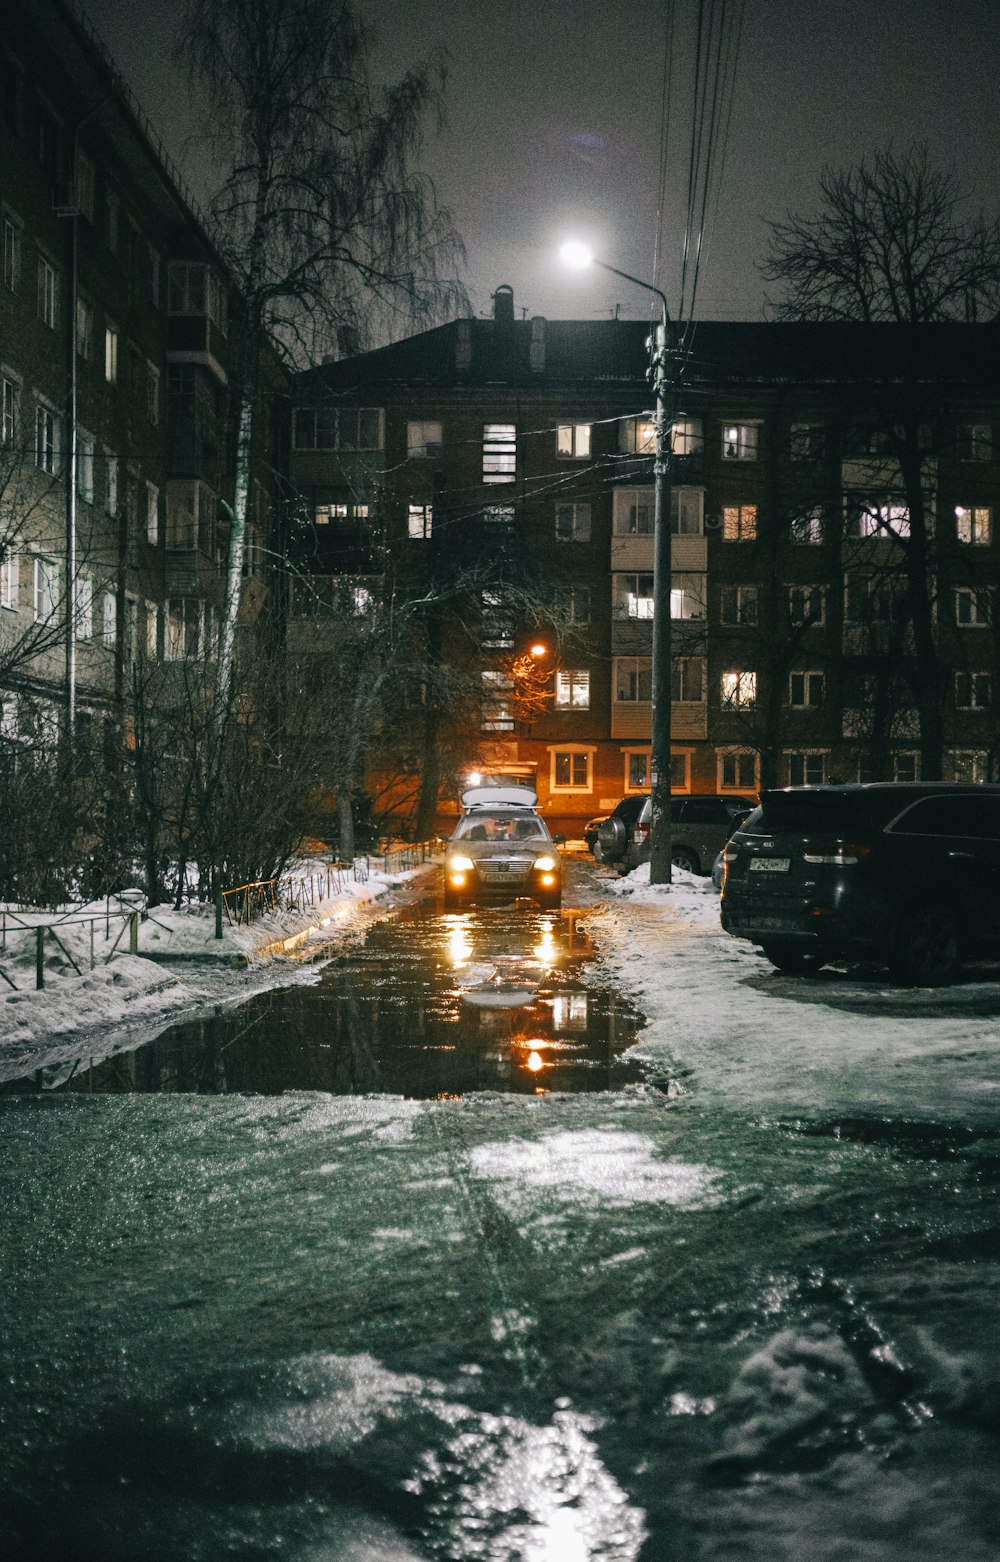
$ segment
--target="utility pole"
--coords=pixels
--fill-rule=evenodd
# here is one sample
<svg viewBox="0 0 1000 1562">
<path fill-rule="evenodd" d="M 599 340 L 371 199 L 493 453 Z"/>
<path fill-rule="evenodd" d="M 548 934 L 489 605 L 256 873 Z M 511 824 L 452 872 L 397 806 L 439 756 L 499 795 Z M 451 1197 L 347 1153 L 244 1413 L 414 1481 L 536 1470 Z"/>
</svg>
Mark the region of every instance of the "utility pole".
<svg viewBox="0 0 1000 1562">
<path fill-rule="evenodd" d="M 650 884 L 668 884 L 672 881 L 671 742 L 672 653 L 671 594 L 672 577 L 670 456 L 671 448 L 670 362 L 668 337 L 670 321 L 666 297 L 658 287 L 595 258 L 586 246 L 573 242 L 562 246 L 562 260 L 575 269 L 584 269 L 592 264 L 657 296 L 662 316 L 648 340 L 650 355 L 649 378 L 655 391 L 654 518 L 654 588 L 653 593 L 650 776 L 651 804 L 650 856 Z"/>
</svg>

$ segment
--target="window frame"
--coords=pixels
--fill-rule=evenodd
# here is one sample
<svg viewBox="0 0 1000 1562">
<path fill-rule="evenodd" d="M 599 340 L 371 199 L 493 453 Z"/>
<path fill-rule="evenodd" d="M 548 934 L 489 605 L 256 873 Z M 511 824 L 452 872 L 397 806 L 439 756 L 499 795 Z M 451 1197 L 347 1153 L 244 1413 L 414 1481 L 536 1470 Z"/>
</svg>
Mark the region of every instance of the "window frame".
<svg viewBox="0 0 1000 1562">
<path fill-rule="evenodd" d="M 758 684 L 758 674 L 755 669 L 741 668 L 727 668 L 722 671 L 720 678 L 721 707 L 725 711 L 742 711 L 755 709 L 757 704 Z M 727 680 L 731 681 L 729 690 L 727 694 Z"/>
<path fill-rule="evenodd" d="M 593 789 L 594 748 L 590 745 L 574 744 L 560 744 L 549 746 L 550 762 L 550 793 L 562 795 L 574 794 L 579 795 L 591 793 Z M 558 780 L 559 759 L 568 759 L 571 778 L 568 782 Z M 584 779 L 577 780 L 578 763 L 583 760 Z"/>
<path fill-rule="evenodd" d="M 743 419 L 739 420 L 723 420 L 721 427 L 721 459 L 725 462 L 756 462 L 759 454 L 759 437 L 762 424 L 761 419 Z"/>
<path fill-rule="evenodd" d="M 563 712 L 586 710 L 590 710 L 591 682 L 590 668 L 557 668 L 554 677 L 554 710 Z"/>
<path fill-rule="evenodd" d="M 554 510 L 554 530 L 555 540 L 559 543 L 589 543 L 592 539 L 592 504 L 588 501 L 557 501 Z M 560 526 L 561 519 L 568 511 L 570 518 L 569 530 Z"/>
<path fill-rule="evenodd" d="M 557 423 L 556 430 L 556 455 L 558 460 L 589 461 L 592 457 L 592 431 L 593 425 L 589 422 Z"/>
<path fill-rule="evenodd" d="M 734 543 L 755 542 L 758 537 L 758 505 L 754 502 L 738 502 L 722 505 L 721 538 L 724 543 Z"/>
<path fill-rule="evenodd" d="M 963 547 L 989 546 L 992 541 L 992 506 L 986 505 L 954 506 L 956 541 Z M 985 517 L 985 526 L 982 523 L 981 517 Z M 968 524 L 962 524 L 967 516 Z"/>
<path fill-rule="evenodd" d="M 815 710 L 824 707 L 826 695 L 826 676 L 823 669 L 797 669 L 789 671 L 787 692 L 789 708 L 793 710 Z M 797 681 L 801 681 L 800 697 L 796 699 L 796 690 L 795 686 Z"/>
<path fill-rule="evenodd" d="M 482 426 L 482 463 L 481 480 L 484 486 L 497 486 L 511 484 L 517 482 L 517 424 L 508 422 L 484 422 Z"/>
</svg>

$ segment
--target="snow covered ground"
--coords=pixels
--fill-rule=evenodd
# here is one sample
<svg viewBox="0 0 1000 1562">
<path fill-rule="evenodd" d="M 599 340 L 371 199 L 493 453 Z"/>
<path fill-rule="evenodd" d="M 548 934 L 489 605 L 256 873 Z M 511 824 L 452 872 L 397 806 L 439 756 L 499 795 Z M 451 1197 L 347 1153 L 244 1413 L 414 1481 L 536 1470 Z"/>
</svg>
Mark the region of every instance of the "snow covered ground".
<svg viewBox="0 0 1000 1562">
<path fill-rule="evenodd" d="M 602 884 L 608 907 L 589 924 L 603 963 L 617 985 L 632 997 L 649 1021 L 639 1051 L 682 1088 L 695 1085 L 702 1101 L 722 1099 L 730 1109 L 774 1115 L 903 1116 L 916 1119 L 994 1121 L 1000 1105 L 1000 972 L 996 967 L 969 972 L 963 981 L 941 989 L 904 989 L 883 976 L 827 970 L 814 977 L 783 977 L 749 944 L 724 933 L 719 924 L 719 900 L 709 881 L 676 869 L 672 886 L 650 886 L 648 864 L 622 879 L 610 877 Z"/>
<path fill-rule="evenodd" d="M 134 1045 L 156 1034 L 168 1020 L 211 1005 L 238 1002 L 263 989 L 315 977 L 315 970 L 300 957 L 309 955 L 309 942 L 360 939 L 374 914 L 411 894 L 425 868 L 387 873 L 372 867 L 364 881 L 344 881 L 327 897 L 315 876 L 316 899 L 238 927 L 224 920 L 222 939 L 216 938 L 213 906 L 155 907 L 138 924 L 138 954 L 129 954 L 127 916 L 103 900 L 63 914 L 1 909 L 0 968 L 0 1081 L 21 1077 L 30 1068 L 50 1067 L 80 1054 L 82 1045 L 91 1058 Z M 36 926 L 56 924 L 44 943 L 44 987 L 36 988 Z M 298 870 L 307 877 L 310 863 Z"/>
</svg>

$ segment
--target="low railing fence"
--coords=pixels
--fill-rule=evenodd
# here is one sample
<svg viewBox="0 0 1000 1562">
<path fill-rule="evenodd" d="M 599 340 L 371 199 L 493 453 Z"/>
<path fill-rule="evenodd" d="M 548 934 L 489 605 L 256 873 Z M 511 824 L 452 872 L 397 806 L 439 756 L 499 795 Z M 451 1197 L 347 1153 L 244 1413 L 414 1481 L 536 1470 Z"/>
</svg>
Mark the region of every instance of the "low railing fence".
<svg viewBox="0 0 1000 1562">
<path fill-rule="evenodd" d="M 352 883 L 367 883 L 373 870 L 388 873 L 407 871 L 428 863 L 440 848 L 439 840 L 393 844 L 376 854 L 356 857 L 353 862 L 334 862 L 310 873 L 290 874 L 264 881 L 256 881 L 222 891 L 217 899 L 216 936 L 221 939 L 224 919 L 232 927 L 248 926 L 263 916 L 283 910 L 301 910 L 317 908 L 322 902 L 344 894 Z"/>
<path fill-rule="evenodd" d="M 50 920 L 40 922 L 28 912 L 0 906 L 0 981 L 14 991 L 20 990 L 10 968 L 21 946 L 14 946 L 13 940 L 34 940 L 35 990 L 44 989 L 46 952 L 54 945 L 79 976 L 101 964 L 107 965 L 118 953 L 138 954 L 138 924 L 146 909 L 144 895 L 127 894 L 106 897 L 103 908 L 95 904 L 71 906 L 49 914 Z M 127 934 L 127 945 L 122 946 Z"/>
</svg>

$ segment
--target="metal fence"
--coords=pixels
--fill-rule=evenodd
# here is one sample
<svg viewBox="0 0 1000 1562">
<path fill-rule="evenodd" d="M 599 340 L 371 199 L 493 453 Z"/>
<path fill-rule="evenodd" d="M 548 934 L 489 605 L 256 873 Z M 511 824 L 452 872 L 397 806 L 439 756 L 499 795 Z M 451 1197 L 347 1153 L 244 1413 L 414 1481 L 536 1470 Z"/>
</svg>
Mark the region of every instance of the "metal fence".
<svg viewBox="0 0 1000 1562">
<path fill-rule="evenodd" d="M 352 883 L 367 883 L 373 870 L 389 874 L 413 869 L 430 862 L 441 846 L 437 839 L 414 843 L 390 844 L 376 855 L 358 857 L 351 863 L 335 862 L 309 874 L 291 874 L 265 881 L 256 881 L 222 891 L 217 902 L 216 937 L 222 938 L 223 918 L 232 926 L 248 926 L 263 916 L 282 910 L 304 910 L 313 908 L 344 893 Z"/>
<path fill-rule="evenodd" d="M 0 980 L 14 991 L 20 990 L 1 958 L 15 953 L 10 940 L 34 940 L 35 989 L 44 989 L 46 949 L 54 945 L 79 975 L 99 964 L 108 964 L 119 951 L 126 952 L 122 946 L 127 931 L 127 953 L 137 954 L 139 921 L 145 910 L 145 897 L 125 895 L 106 897 L 103 913 L 91 906 L 71 906 L 53 915 L 53 919 L 43 923 L 30 918 L 26 913 L 8 908 L 0 908 Z"/>
</svg>

